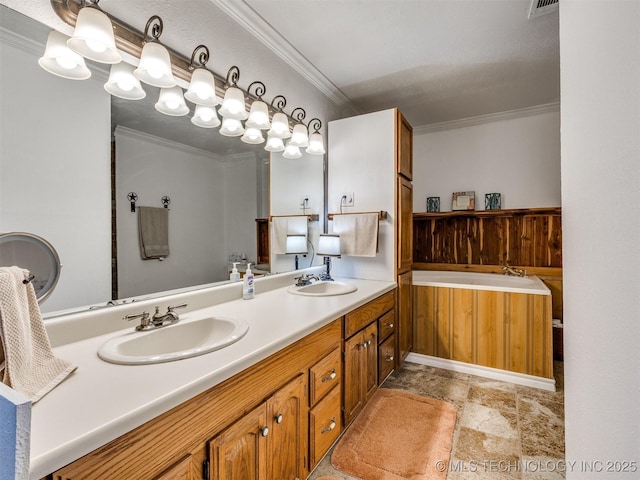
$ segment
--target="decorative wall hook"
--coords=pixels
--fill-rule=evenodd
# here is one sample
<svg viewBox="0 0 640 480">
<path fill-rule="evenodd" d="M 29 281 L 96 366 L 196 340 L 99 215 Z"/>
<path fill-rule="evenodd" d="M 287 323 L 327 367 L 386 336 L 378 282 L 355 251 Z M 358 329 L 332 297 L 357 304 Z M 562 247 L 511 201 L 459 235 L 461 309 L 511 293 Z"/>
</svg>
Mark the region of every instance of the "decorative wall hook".
<svg viewBox="0 0 640 480">
<path fill-rule="evenodd" d="M 171 200 L 169 196 L 163 196 L 161 199 L 162 205 L 163 203 L 164 208 L 168 208 L 168 207 L 171 202 Z"/>
<path fill-rule="evenodd" d="M 135 213 L 136 209 L 136 202 L 138 198 L 138 195 L 134 192 L 130 192 L 129 194 L 128 192 L 127 198 L 130 202 L 131 208 L 131 212 L 134 213 Z"/>
</svg>

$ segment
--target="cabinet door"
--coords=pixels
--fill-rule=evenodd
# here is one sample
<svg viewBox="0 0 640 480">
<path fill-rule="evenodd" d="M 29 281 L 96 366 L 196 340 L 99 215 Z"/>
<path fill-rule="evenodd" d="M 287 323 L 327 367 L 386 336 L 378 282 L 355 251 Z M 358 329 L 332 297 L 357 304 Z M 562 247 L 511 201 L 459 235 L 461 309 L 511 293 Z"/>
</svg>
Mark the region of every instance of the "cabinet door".
<svg viewBox="0 0 640 480">
<path fill-rule="evenodd" d="M 344 396 L 343 408 L 344 414 L 344 425 L 346 426 L 353 420 L 364 404 L 364 398 L 362 392 L 363 363 L 361 359 L 361 353 L 364 334 L 361 331 L 345 341 L 344 350 L 345 357 L 344 362 L 343 388 Z"/>
<path fill-rule="evenodd" d="M 398 150 L 397 155 L 398 161 L 397 170 L 398 174 L 402 175 L 411 181 L 412 177 L 413 142 L 413 134 L 412 127 L 402 114 L 398 110 L 397 117 L 397 146 Z"/>
<path fill-rule="evenodd" d="M 363 364 L 363 374 L 362 383 L 364 388 L 363 393 L 365 404 L 375 392 L 378 385 L 378 354 L 377 323 L 376 321 L 363 330 L 363 349 L 361 353 Z"/>
<path fill-rule="evenodd" d="M 160 475 L 154 478 L 154 480 L 194 480 L 199 478 L 193 470 L 192 465 L 192 455 L 187 455 L 166 470 Z"/>
<path fill-rule="evenodd" d="M 263 403 L 213 439 L 209 445 L 209 455 L 211 462 L 212 480 L 267 480 L 267 439 L 270 432 L 267 424 L 266 405 Z"/>
<path fill-rule="evenodd" d="M 399 175 L 398 180 L 398 239 L 397 243 L 398 247 L 398 274 L 411 270 L 413 259 L 413 208 L 412 202 L 413 194 L 413 187 L 410 181 L 400 176 Z"/>
<path fill-rule="evenodd" d="M 398 327 L 397 331 L 398 343 L 397 367 L 401 364 L 413 347 L 412 303 L 412 272 L 409 271 L 398 276 Z"/>
<path fill-rule="evenodd" d="M 267 414 L 272 425 L 268 443 L 269 479 L 288 480 L 304 479 L 307 475 L 308 427 L 308 405 L 306 393 L 307 389 L 306 376 L 301 374 L 267 400 Z"/>
</svg>

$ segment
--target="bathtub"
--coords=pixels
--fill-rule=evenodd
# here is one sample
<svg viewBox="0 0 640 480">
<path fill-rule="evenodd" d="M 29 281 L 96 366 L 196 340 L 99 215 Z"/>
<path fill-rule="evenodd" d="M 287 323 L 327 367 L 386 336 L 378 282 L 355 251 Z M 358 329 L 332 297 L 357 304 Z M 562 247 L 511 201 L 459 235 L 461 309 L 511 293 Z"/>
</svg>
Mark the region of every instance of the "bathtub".
<svg viewBox="0 0 640 480">
<path fill-rule="evenodd" d="M 454 368 L 464 372 L 487 376 L 552 390 L 555 383 L 553 379 L 551 291 L 537 276 L 521 277 L 482 273 L 439 271 L 413 271 L 412 289 L 413 329 L 414 333 L 412 355 L 414 361 L 444 368 Z"/>
<path fill-rule="evenodd" d="M 413 271 L 413 285 L 457 288 L 466 289 L 498 291 L 539 295 L 551 295 L 550 291 L 544 283 L 536 276 L 531 276 L 521 277 L 487 273 L 462 272 L 442 271 Z"/>
</svg>

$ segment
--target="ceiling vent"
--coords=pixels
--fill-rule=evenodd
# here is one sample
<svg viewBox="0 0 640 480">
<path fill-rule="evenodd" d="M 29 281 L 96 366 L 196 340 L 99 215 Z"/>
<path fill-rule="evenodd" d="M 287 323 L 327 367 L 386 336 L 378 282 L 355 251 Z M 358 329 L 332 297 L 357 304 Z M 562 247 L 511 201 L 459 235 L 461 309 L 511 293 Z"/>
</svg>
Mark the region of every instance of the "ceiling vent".
<svg viewBox="0 0 640 480">
<path fill-rule="evenodd" d="M 529 19 L 533 18 L 558 11 L 559 0 L 532 0 L 532 1 L 528 17 Z"/>
</svg>

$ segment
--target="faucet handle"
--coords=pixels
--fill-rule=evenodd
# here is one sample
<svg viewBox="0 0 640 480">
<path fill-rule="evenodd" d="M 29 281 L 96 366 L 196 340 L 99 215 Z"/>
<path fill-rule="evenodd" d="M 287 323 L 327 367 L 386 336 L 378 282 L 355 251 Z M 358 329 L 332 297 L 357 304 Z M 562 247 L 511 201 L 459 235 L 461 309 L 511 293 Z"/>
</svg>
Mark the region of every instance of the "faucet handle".
<svg viewBox="0 0 640 480">
<path fill-rule="evenodd" d="M 189 305 L 186 303 L 175 306 L 168 306 L 167 309 L 168 312 L 172 312 L 176 309 L 183 308 L 187 307 Z"/>
</svg>

